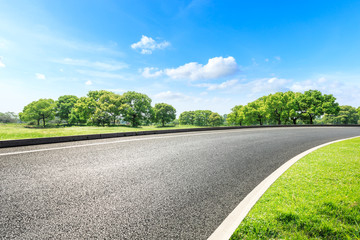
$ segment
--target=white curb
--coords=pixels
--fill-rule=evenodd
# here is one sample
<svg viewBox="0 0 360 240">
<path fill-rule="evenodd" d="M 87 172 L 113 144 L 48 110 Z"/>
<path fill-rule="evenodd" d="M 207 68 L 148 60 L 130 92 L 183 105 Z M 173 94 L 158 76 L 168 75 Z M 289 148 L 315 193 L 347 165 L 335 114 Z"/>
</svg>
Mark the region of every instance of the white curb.
<svg viewBox="0 0 360 240">
<path fill-rule="evenodd" d="M 220 225 L 212 234 L 207 240 L 228 240 L 232 235 L 245 217 L 251 209 L 260 198 L 271 185 L 289 168 L 300 159 L 310 153 L 318 149 L 333 143 L 355 138 L 360 136 L 348 138 L 334 141 L 323 144 L 310 149 L 294 157 L 285 163 L 265 179 L 246 196 L 240 203 L 226 218 Z"/>
</svg>

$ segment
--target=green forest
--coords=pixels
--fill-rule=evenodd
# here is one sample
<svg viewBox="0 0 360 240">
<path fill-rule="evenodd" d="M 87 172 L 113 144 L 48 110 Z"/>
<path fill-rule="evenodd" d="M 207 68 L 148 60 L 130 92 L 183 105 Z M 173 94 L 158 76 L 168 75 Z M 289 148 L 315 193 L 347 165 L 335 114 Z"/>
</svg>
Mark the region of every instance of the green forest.
<svg viewBox="0 0 360 240">
<path fill-rule="evenodd" d="M 86 96 L 79 98 L 73 95 L 60 96 L 57 100 L 49 99 L 40 99 L 32 102 L 25 106 L 19 116 L 12 112 L 0 113 L 0 123 L 12 123 L 21 122 L 33 125 L 45 127 L 50 125 L 65 126 L 79 125 L 96 126 L 106 126 L 127 125 L 133 127 L 155 125 L 163 127 L 169 125 L 218 126 L 278 125 L 305 124 L 359 124 L 360 107 L 356 108 L 351 106 L 340 106 L 332 94 L 323 94 L 317 90 L 310 90 L 303 93 L 290 91 L 284 92 L 278 92 L 264 96 L 246 105 L 237 105 L 233 107 L 231 112 L 222 116 L 218 113 L 207 110 L 186 111 L 181 113 L 176 120 L 176 109 L 168 103 L 158 103 L 152 106 L 152 100 L 145 94 L 129 91 L 121 95 L 108 91 L 100 90 L 98 91 L 89 91 Z"/>
</svg>

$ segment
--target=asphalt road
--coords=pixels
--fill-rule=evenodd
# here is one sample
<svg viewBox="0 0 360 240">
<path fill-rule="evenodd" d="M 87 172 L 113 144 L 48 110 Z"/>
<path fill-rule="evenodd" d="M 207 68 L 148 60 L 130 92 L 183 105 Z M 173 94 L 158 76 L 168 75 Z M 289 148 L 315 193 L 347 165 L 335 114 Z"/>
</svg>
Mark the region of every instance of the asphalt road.
<svg viewBox="0 0 360 240">
<path fill-rule="evenodd" d="M 45 145 L 0 149 L 0 239 L 206 239 L 247 194 L 265 178 L 285 162 L 296 155 L 312 147 L 334 140 L 360 135 L 360 128 L 352 127 L 316 128 L 293 128 L 247 129 L 170 134 L 121 138 Z"/>
</svg>

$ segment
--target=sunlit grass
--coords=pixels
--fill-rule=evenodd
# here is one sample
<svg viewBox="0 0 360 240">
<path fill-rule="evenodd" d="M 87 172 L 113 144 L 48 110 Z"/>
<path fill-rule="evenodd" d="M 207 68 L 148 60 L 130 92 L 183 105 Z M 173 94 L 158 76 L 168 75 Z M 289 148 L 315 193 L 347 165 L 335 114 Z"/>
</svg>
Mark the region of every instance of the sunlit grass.
<svg viewBox="0 0 360 240">
<path fill-rule="evenodd" d="M 110 133 L 121 132 L 143 131 L 158 130 L 173 129 L 194 128 L 199 126 L 181 125 L 160 127 L 152 126 L 133 127 L 123 126 L 100 127 L 92 126 L 81 126 L 61 127 L 41 128 L 27 127 L 26 124 L 0 124 L 0 140 L 20 139 L 35 138 L 47 137 L 66 136 L 78 135 L 93 134 Z"/>
<path fill-rule="evenodd" d="M 301 159 L 279 178 L 259 200 L 240 225 L 230 239 L 360 239 L 360 138 L 349 140 L 329 145 L 314 152 Z"/>
</svg>

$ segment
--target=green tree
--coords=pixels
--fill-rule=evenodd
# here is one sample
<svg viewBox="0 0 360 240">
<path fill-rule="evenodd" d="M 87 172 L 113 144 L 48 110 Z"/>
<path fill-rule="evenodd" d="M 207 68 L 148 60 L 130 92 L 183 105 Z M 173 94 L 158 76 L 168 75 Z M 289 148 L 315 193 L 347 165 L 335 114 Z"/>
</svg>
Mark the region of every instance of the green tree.
<svg viewBox="0 0 360 240">
<path fill-rule="evenodd" d="M 324 115 L 325 113 L 332 114 L 336 115 L 340 109 L 338 103 L 335 102 L 336 98 L 331 95 L 322 94 L 319 90 L 310 90 L 303 93 L 299 98 L 299 107 L 302 115 L 302 119 L 307 122 L 313 124 L 315 118 Z"/>
<path fill-rule="evenodd" d="M 151 100 L 147 95 L 131 91 L 130 91 L 123 94 L 123 103 L 120 108 L 124 121 L 130 122 L 133 127 L 136 127 L 140 125 L 141 121 L 143 121 L 152 117 L 152 113 Z"/>
<path fill-rule="evenodd" d="M 216 113 L 211 113 L 210 117 L 209 115 L 209 120 L 208 120 L 210 125 L 213 126 L 219 126 L 223 123 L 223 119 L 220 114 Z"/>
<path fill-rule="evenodd" d="M 345 105 L 344 106 L 340 106 L 340 110 L 338 114 L 337 115 L 325 114 L 321 122 L 327 124 L 357 124 L 359 119 L 359 114 L 355 108 L 351 106 Z"/>
<path fill-rule="evenodd" d="M 170 122 L 176 119 L 176 109 L 172 106 L 168 104 L 164 103 L 156 103 L 154 109 L 154 121 L 157 123 L 161 123 L 164 128 L 165 124 Z"/>
<path fill-rule="evenodd" d="M 73 95 L 63 95 L 65 96 L 60 96 L 56 102 L 56 116 L 60 118 L 61 120 L 65 120 L 68 124 L 71 112 L 74 107 L 75 103 L 78 101 L 78 97 Z"/>
<path fill-rule="evenodd" d="M 88 122 L 88 121 L 95 112 L 96 110 L 96 101 L 93 99 L 89 97 L 82 97 L 78 99 L 78 100 L 75 104 L 71 112 L 69 121 L 73 124 L 75 123 L 79 124 L 83 124 Z"/>
<path fill-rule="evenodd" d="M 3 123 L 15 123 L 19 121 L 17 120 L 19 120 L 17 115 L 13 112 L 9 112 L 1 113 L 0 111 L 0 122 Z"/>
<path fill-rule="evenodd" d="M 94 113 L 91 117 L 91 122 L 100 125 L 110 124 L 111 121 L 114 126 L 116 123 L 116 118 L 117 120 L 120 116 L 120 110 L 121 106 L 123 103 L 123 97 L 120 95 L 113 93 L 114 92 L 103 91 L 101 95 L 97 100 L 93 98 L 96 103 L 96 109 Z"/>
<path fill-rule="evenodd" d="M 284 93 L 288 95 L 288 100 L 287 104 L 286 113 L 288 116 L 289 120 L 291 120 L 295 126 L 297 124 L 297 120 L 301 118 L 301 112 L 299 104 L 299 99 L 300 99 L 302 94 L 298 92 L 297 92 L 288 91 L 288 92 Z"/>
<path fill-rule="evenodd" d="M 287 122 L 289 118 L 288 110 L 289 94 L 288 94 L 281 92 L 276 92 L 278 93 L 268 95 L 266 98 L 265 103 L 265 109 L 267 113 L 267 117 L 269 121 L 271 121 L 276 122 L 280 126 L 283 122 Z"/>
<path fill-rule="evenodd" d="M 266 110 L 265 106 L 266 96 L 265 96 L 247 104 L 243 109 L 244 115 L 245 117 L 244 122 L 249 125 L 258 123 L 261 125 L 263 125 L 266 119 Z"/>
<path fill-rule="evenodd" d="M 44 128 L 46 124 L 46 120 L 50 120 L 54 118 L 55 114 L 55 109 L 56 105 L 54 100 L 50 99 L 39 99 L 38 101 L 34 101 L 24 107 L 23 112 L 20 113 L 20 119 L 23 121 L 30 121 L 35 120 L 37 121 L 37 125 L 40 125 L 40 120 L 42 120 Z"/>
<path fill-rule="evenodd" d="M 181 113 L 179 117 L 179 123 L 182 125 L 194 125 L 195 123 L 195 112 L 193 111 L 185 111 Z"/>
<path fill-rule="evenodd" d="M 242 105 L 237 105 L 231 109 L 233 111 L 227 115 L 227 122 L 231 125 L 237 125 L 241 126 L 243 123 L 245 117 L 244 114 L 243 110 L 244 106 Z"/>
</svg>

